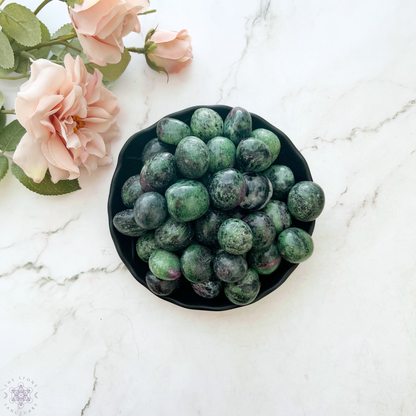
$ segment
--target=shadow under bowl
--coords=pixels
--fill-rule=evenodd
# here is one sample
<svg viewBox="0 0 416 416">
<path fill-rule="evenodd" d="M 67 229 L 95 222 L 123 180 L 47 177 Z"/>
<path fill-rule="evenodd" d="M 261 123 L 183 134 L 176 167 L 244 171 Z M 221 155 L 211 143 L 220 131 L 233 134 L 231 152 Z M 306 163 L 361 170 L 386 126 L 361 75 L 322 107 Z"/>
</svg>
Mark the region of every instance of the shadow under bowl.
<svg viewBox="0 0 416 416">
<path fill-rule="evenodd" d="M 117 213 L 126 209 L 121 198 L 121 189 L 125 181 L 130 177 L 140 173 L 142 167 L 141 154 L 144 147 L 149 141 L 156 137 L 156 123 L 149 127 L 132 135 L 123 147 L 119 155 L 117 166 L 111 182 L 108 204 L 108 216 L 110 232 L 118 253 L 123 262 L 136 280 L 147 288 L 145 280 L 145 276 L 148 269 L 148 264 L 142 261 L 137 255 L 135 249 L 137 238 L 128 237 L 118 232 L 113 225 L 112 220 Z M 273 132 L 279 137 L 281 144 L 281 151 L 274 164 L 280 164 L 288 166 L 293 171 L 296 182 L 303 181 L 313 181 L 307 162 L 288 137 L 281 131 L 257 115 L 251 113 L 253 129 L 264 128 Z M 206 299 L 199 296 L 194 292 L 190 284 L 184 284 L 180 290 L 167 297 L 160 297 L 164 300 L 189 309 L 213 311 L 222 311 L 242 307 L 233 304 L 226 298 L 223 292 L 217 297 L 213 299 Z M 255 301 L 259 301 L 283 284 L 289 276 L 298 266 L 283 260 L 275 272 L 266 276 L 260 276 L 261 282 L 261 290 Z M 232 108 L 224 105 L 215 105 L 211 106 L 195 106 L 165 116 L 175 118 L 189 124 L 194 111 L 201 107 L 210 108 L 218 112 L 224 120 Z M 294 219 L 292 226 L 300 228 L 312 235 L 316 221 L 308 222 L 301 222 Z"/>
</svg>

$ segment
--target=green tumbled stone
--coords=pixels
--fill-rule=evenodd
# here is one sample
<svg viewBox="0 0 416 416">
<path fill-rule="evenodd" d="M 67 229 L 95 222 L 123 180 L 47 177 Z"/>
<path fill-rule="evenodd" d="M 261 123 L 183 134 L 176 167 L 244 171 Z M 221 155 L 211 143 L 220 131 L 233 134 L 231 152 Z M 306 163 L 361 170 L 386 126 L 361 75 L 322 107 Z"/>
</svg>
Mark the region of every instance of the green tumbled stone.
<svg viewBox="0 0 416 416">
<path fill-rule="evenodd" d="M 256 298 L 260 291 L 261 284 L 258 273 L 252 269 L 248 269 L 246 274 L 243 279 L 235 283 L 226 283 L 225 285 L 224 292 L 227 298 L 233 303 L 237 305 L 246 305 L 252 303 Z"/>
<path fill-rule="evenodd" d="M 196 294 L 204 298 L 211 299 L 216 297 L 220 294 L 222 286 L 222 282 L 213 273 L 207 281 L 199 283 L 191 283 L 192 287 Z"/>
<path fill-rule="evenodd" d="M 138 237 L 146 233 L 147 230 L 144 229 L 137 224 L 134 219 L 133 209 L 127 209 L 116 214 L 113 219 L 113 224 L 116 229 L 121 233 L 127 236 L 132 237 Z"/>
<path fill-rule="evenodd" d="M 292 220 L 289 209 L 285 203 L 281 201 L 277 201 L 273 200 L 268 203 L 262 210 L 264 212 L 271 218 L 273 222 L 275 227 L 276 233 L 278 235 L 283 231 L 288 228 L 292 226 Z"/>
<path fill-rule="evenodd" d="M 261 211 L 257 211 L 245 217 L 243 220 L 250 228 L 252 232 L 253 236 L 253 246 L 256 250 L 263 249 L 270 246 L 273 242 L 276 236 L 276 232 L 273 221 L 268 215 Z"/>
<path fill-rule="evenodd" d="M 161 297 L 168 296 L 178 289 L 181 285 L 183 279 L 179 278 L 174 280 L 164 280 L 160 279 L 153 274 L 149 271 L 148 271 L 145 278 L 147 286 L 152 293 L 156 295 Z"/>
<path fill-rule="evenodd" d="M 215 173 L 221 170 L 234 167 L 236 158 L 236 148 L 232 141 L 227 138 L 223 137 L 215 137 L 208 142 L 207 146 L 209 150 L 209 164 L 208 171 L 211 173 Z"/>
<path fill-rule="evenodd" d="M 149 259 L 149 266 L 150 270 L 154 275 L 160 279 L 165 280 L 175 280 L 181 278 L 181 265 L 179 257 L 173 253 L 162 249 L 156 249 L 151 255 Z"/>
<path fill-rule="evenodd" d="M 244 173 L 243 176 L 246 184 L 246 188 L 245 197 L 240 206 L 244 209 L 252 211 L 260 209 L 266 205 L 272 196 L 273 191 L 272 186 L 269 180 L 265 177 L 256 173 L 252 172 L 250 173 Z"/>
<path fill-rule="evenodd" d="M 176 119 L 170 118 L 163 118 L 157 123 L 156 132 L 159 139 L 163 142 L 172 145 L 178 145 L 181 140 L 186 137 L 191 135 L 191 130 L 189 126 L 181 121 Z"/>
<path fill-rule="evenodd" d="M 282 165 L 273 165 L 263 172 L 262 174 L 269 179 L 272 185 L 273 189 L 273 194 L 272 198 L 279 200 L 285 200 L 290 190 L 295 183 L 295 179 L 292 171 L 289 167 Z"/>
<path fill-rule="evenodd" d="M 202 140 L 194 136 L 190 136 L 183 139 L 178 145 L 175 152 L 176 166 L 185 178 L 192 179 L 196 179 L 202 177 L 207 171 L 210 159 L 208 147 Z"/>
<path fill-rule="evenodd" d="M 255 138 L 250 138 L 241 141 L 237 148 L 237 162 L 239 169 L 248 172 L 260 172 L 266 169 L 271 165 L 272 161 L 272 156 L 268 146 L 260 140 Z"/>
<path fill-rule="evenodd" d="M 221 247 L 226 251 L 232 254 L 241 255 L 247 252 L 252 248 L 253 242 L 253 237 L 252 232 L 249 226 L 241 220 L 232 218 L 223 222 L 219 229 L 218 234 L 218 240 Z"/>
<path fill-rule="evenodd" d="M 272 156 L 272 164 L 276 159 L 280 152 L 281 148 L 281 144 L 279 139 L 276 134 L 266 129 L 260 128 L 253 131 L 250 135 L 250 137 L 256 138 L 264 142 L 269 148 L 271 152 Z"/>
<path fill-rule="evenodd" d="M 225 169 L 214 174 L 211 178 L 208 189 L 212 204 L 215 207 L 224 210 L 229 210 L 234 208 L 242 202 L 245 196 L 246 186 L 243 176 L 240 172 L 234 169 Z"/>
<path fill-rule="evenodd" d="M 291 263 L 299 263 L 304 261 L 310 258 L 313 252 L 314 248 L 313 240 L 309 234 L 303 230 L 298 228 L 289 228 L 281 233 L 278 237 L 277 242 L 277 247 L 279 252 L 284 259 Z"/>
<path fill-rule="evenodd" d="M 223 135 L 228 138 L 237 146 L 241 140 L 249 137 L 251 133 L 252 129 L 252 121 L 251 114 L 246 110 L 240 107 L 234 107 L 227 116 L 224 122 Z"/>
<path fill-rule="evenodd" d="M 154 232 L 148 232 L 142 236 L 137 240 L 136 247 L 136 251 L 139 258 L 145 262 L 148 262 L 151 254 L 158 248 L 157 244 L 155 239 Z"/>
<path fill-rule="evenodd" d="M 216 255 L 213 262 L 213 269 L 216 276 L 221 280 L 228 283 L 233 283 L 238 281 L 242 279 L 245 275 L 247 271 L 248 267 L 246 259 L 241 255 L 236 255 L 229 253 L 222 249 L 217 251 Z"/>
<path fill-rule="evenodd" d="M 211 109 L 207 108 L 199 108 L 193 113 L 190 124 L 192 134 L 198 137 L 206 143 L 211 139 L 222 134 L 223 128 L 223 121 L 221 117 L 218 113 Z"/>
<path fill-rule="evenodd" d="M 151 191 L 162 192 L 174 182 L 176 178 L 176 169 L 174 157 L 171 153 L 160 153 L 155 155 L 145 163 L 142 169 L 140 177 L 140 182 L 142 189 L 146 192 Z"/>
<path fill-rule="evenodd" d="M 134 207 L 134 218 L 137 224 L 141 227 L 147 230 L 155 229 L 156 228 L 163 224 L 167 216 L 167 206 L 165 198 L 157 192 L 148 192 L 141 195 L 136 201 Z"/>
<path fill-rule="evenodd" d="M 306 222 L 315 220 L 323 211 L 325 203 L 325 197 L 323 189 L 317 184 L 311 181 L 302 181 L 293 186 L 288 195 L 288 205 L 290 212 L 295 219 Z"/>
<path fill-rule="evenodd" d="M 169 213 L 176 221 L 183 222 L 187 222 L 192 221 L 204 215 L 209 208 L 209 197 L 208 192 L 204 185 L 200 182 L 191 180 L 181 180 L 169 187 L 165 194 Z"/>
<path fill-rule="evenodd" d="M 262 275 L 268 275 L 274 272 L 279 266 L 281 262 L 281 257 L 278 250 L 276 241 L 274 243 L 265 249 L 261 250 L 257 250 L 253 249 L 249 252 L 248 257 L 249 263 L 254 270 L 258 273 Z"/>
<path fill-rule="evenodd" d="M 130 178 L 123 184 L 121 192 L 121 197 L 124 205 L 128 208 L 133 208 L 135 202 L 144 192 L 140 184 L 140 174 L 129 177 Z"/>
<path fill-rule="evenodd" d="M 169 251 L 177 251 L 187 247 L 190 243 L 194 235 L 193 230 L 190 223 L 177 222 L 172 218 L 168 218 L 165 223 L 155 230 L 155 240 L 157 245 L 163 249 Z"/>
<path fill-rule="evenodd" d="M 174 146 L 171 146 L 166 144 L 162 142 L 157 138 L 154 138 L 147 143 L 142 152 L 141 158 L 143 163 L 145 163 L 155 155 L 161 153 L 174 153 Z"/>
<path fill-rule="evenodd" d="M 230 217 L 227 214 L 221 211 L 213 209 L 209 209 L 204 215 L 196 220 L 195 225 L 195 235 L 197 240 L 201 243 L 208 246 L 215 247 L 219 247 L 218 238 L 218 231 L 222 223 Z"/>
<path fill-rule="evenodd" d="M 211 277 L 212 273 L 212 264 L 213 256 L 210 249 L 201 245 L 195 244 L 188 247 L 183 253 L 181 257 L 181 269 L 183 274 L 187 280 L 193 283 L 198 283 L 206 281 Z"/>
</svg>

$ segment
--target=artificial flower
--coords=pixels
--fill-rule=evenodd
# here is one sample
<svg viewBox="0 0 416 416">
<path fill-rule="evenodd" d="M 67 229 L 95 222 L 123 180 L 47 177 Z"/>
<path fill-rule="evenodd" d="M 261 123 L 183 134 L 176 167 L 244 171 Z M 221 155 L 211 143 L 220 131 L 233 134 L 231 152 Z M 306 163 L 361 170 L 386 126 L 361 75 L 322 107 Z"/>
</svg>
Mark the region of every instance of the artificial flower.
<svg viewBox="0 0 416 416">
<path fill-rule="evenodd" d="M 119 127 L 116 120 L 119 109 L 117 98 L 102 84 L 102 74 L 97 70 L 90 75 L 79 56 L 74 60 L 68 53 L 64 60 L 64 67 L 43 59 L 33 61 L 31 68 L 31 75 L 28 81 L 22 85 L 15 104 L 17 119 L 27 132 L 22 138 L 13 156 L 13 161 L 22 168 L 28 176 L 38 183 L 43 179 L 48 169 L 54 183 L 64 179 L 74 179 L 80 176 L 80 167 L 85 167 L 90 173 L 96 170 L 98 166 L 110 163 L 111 159 L 109 142 L 119 136 Z"/>
</svg>

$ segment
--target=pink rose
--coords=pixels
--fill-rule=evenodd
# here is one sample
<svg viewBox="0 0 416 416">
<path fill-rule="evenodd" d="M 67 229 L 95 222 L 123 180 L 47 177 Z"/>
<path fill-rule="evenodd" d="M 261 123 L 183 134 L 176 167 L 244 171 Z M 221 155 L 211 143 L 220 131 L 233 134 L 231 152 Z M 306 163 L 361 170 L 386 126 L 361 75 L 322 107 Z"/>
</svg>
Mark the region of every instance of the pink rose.
<svg viewBox="0 0 416 416">
<path fill-rule="evenodd" d="M 179 32 L 160 30 L 156 30 L 149 39 L 156 44 L 156 49 L 147 54 L 148 58 L 159 67 L 163 67 L 169 73 L 178 73 L 190 64 L 193 57 L 192 53 L 191 38 L 188 34 L 187 30 L 182 30 Z"/>
<path fill-rule="evenodd" d="M 26 174 L 38 183 L 43 179 L 48 168 L 54 183 L 64 179 L 74 179 L 80 176 L 80 167 L 85 167 L 90 173 L 96 170 L 98 166 L 110 163 L 111 159 L 109 142 L 119 136 L 119 127 L 115 119 L 119 109 L 117 98 L 102 83 L 102 74 L 96 69 L 93 75 L 88 73 L 83 62 L 78 56 L 75 61 L 68 53 L 64 59 L 65 68 L 44 59 L 35 60 L 31 66 L 31 75 L 28 81 L 22 85 L 15 104 L 17 118 L 27 132 L 22 138 L 13 156 L 13 161 L 23 169 Z"/>
<path fill-rule="evenodd" d="M 99 65 L 104 66 L 108 63 L 114 64 L 120 62 L 121 58 L 121 54 L 124 50 L 123 37 L 133 31 L 140 33 L 141 27 L 136 13 L 145 11 L 149 6 L 149 0 L 84 0 L 81 5 L 75 4 L 73 8 L 69 8 L 69 14 L 83 49 L 90 61 Z"/>
</svg>

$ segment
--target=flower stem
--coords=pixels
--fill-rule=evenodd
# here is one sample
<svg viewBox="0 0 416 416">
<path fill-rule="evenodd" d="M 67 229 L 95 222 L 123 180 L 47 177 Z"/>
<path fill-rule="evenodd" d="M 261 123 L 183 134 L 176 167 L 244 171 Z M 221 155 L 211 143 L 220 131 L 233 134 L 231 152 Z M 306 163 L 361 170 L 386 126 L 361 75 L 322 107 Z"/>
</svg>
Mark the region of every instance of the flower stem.
<svg viewBox="0 0 416 416">
<path fill-rule="evenodd" d="M 2 3 L 6 0 L 0 0 L 0 5 L 1 7 Z"/>
<path fill-rule="evenodd" d="M 63 45 L 80 53 L 82 52 L 82 50 L 72 45 L 68 42 L 66 40 L 54 39 L 54 40 L 46 42 L 40 43 L 37 45 L 33 47 L 23 48 L 25 49 L 20 49 L 13 51 L 16 53 L 20 53 L 24 51 L 38 49 L 48 46 L 57 45 L 55 44 Z M 75 37 L 76 35 L 72 36 Z"/>
<path fill-rule="evenodd" d="M 20 55 L 26 58 L 36 60 L 36 58 L 31 54 L 26 51 L 22 51 L 21 50 Z"/>
<path fill-rule="evenodd" d="M 139 13 L 137 14 L 138 16 L 145 15 L 153 13 L 157 12 L 156 11 L 156 9 L 152 9 L 154 10 L 145 11 L 147 12 Z"/>
<path fill-rule="evenodd" d="M 140 54 L 144 54 L 146 53 L 146 49 L 144 48 L 140 48 L 130 47 L 126 49 L 128 50 L 128 51 Z"/>
<path fill-rule="evenodd" d="M 0 77 L 0 79 L 5 80 L 17 80 L 25 78 L 29 77 L 28 76 L 28 74 L 24 74 L 24 75 L 13 77 Z"/>
<path fill-rule="evenodd" d="M 0 110 L 0 113 L 3 114 L 15 114 L 15 110 L 13 109 L 9 110 Z"/>
<path fill-rule="evenodd" d="M 44 0 L 36 9 L 34 12 L 35 16 L 36 15 L 40 12 L 42 8 L 48 4 L 48 3 L 52 1 L 53 0 Z"/>
</svg>

